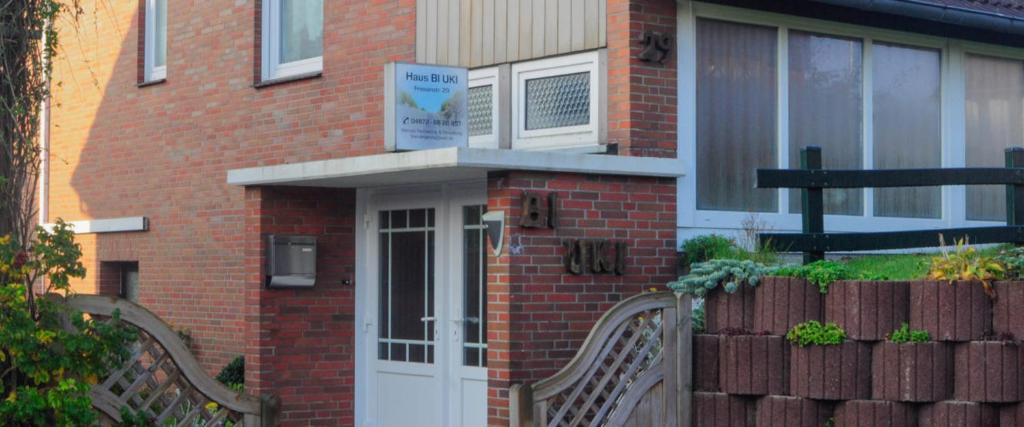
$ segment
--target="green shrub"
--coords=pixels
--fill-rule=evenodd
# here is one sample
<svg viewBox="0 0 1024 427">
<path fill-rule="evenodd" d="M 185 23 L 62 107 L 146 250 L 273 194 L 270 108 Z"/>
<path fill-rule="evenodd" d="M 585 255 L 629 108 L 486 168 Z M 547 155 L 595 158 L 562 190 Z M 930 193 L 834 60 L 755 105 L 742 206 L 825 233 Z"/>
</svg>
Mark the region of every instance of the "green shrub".
<svg viewBox="0 0 1024 427">
<path fill-rule="evenodd" d="M 899 344 L 906 343 L 922 343 L 932 341 L 929 332 L 925 330 L 910 330 L 908 323 L 903 323 L 901 327 L 892 332 L 887 338 L 891 342 Z"/>
<path fill-rule="evenodd" d="M 705 322 L 706 316 L 705 312 L 705 308 L 703 304 L 693 309 L 691 313 L 692 329 L 694 334 L 698 334 L 703 333 L 706 329 Z"/>
<path fill-rule="evenodd" d="M 70 278 L 84 278 L 86 268 L 80 263 L 81 248 L 74 240 L 74 234 L 66 223 L 58 221 L 52 233 L 41 228 L 37 229 L 34 244 L 28 251 L 8 237 L 0 237 L 0 394 L 0 418 L 4 425 L 75 426 L 93 425 L 98 420 L 90 398 L 90 387 L 129 357 L 128 344 L 136 339 L 135 330 L 120 321 L 119 312 L 115 311 L 109 323 L 99 318 L 87 318 L 57 298 L 41 298 L 28 293 L 26 284 L 35 283 L 37 278 L 46 277 L 47 292 L 70 294 Z"/>
<path fill-rule="evenodd" d="M 855 271 L 845 264 L 839 262 L 828 260 L 820 260 L 809 264 L 796 266 L 790 266 L 782 267 L 773 273 L 778 276 L 793 277 L 803 278 L 817 286 L 822 294 L 826 294 L 830 285 L 838 280 L 848 280 L 860 278 Z"/>
<path fill-rule="evenodd" d="M 216 377 L 218 381 L 232 389 L 240 392 L 244 385 L 244 356 L 238 356 L 234 359 L 222 369 Z"/>
<path fill-rule="evenodd" d="M 696 263 L 700 263 L 719 258 L 733 258 L 738 250 L 734 241 L 723 236 L 715 234 L 697 236 L 685 241 L 682 246 L 682 257 L 680 261 L 683 266 L 691 266 Z"/>
<path fill-rule="evenodd" d="M 844 342 L 846 336 L 844 330 L 834 323 L 830 322 L 824 325 L 817 321 L 811 320 L 796 325 L 786 334 L 786 339 L 802 347 L 810 345 L 838 345 Z"/>
<path fill-rule="evenodd" d="M 995 257 L 995 259 L 1003 264 L 1006 270 L 1005 273 L 1006 278 L 1019 279 L 1024 278 L 1024 247 L 1012 247 L 1001 250 Z"/>
<path fill-rule="evenodd" d="M 681 277 L 677 281 L 667 284 L 674 291 L 699 297 L 703 297 L 709 291 L 723 284 L 724 290 L 729 293 L 734 293 L 741 284 L 745 283 L 751 286 L 757 286 L 762 277 L 771 274 L 773 268 L 750 260 L 714 259 L 706 262 L 694 264 L 689 274 Z"/>
</svg>

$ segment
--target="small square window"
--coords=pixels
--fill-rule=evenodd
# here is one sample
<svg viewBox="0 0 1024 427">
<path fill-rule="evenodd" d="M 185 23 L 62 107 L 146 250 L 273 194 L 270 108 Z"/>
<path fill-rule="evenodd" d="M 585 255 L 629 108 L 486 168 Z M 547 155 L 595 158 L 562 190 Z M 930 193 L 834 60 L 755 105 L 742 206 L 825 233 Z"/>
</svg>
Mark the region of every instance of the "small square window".
<svg viewBox="0 0 1024 427">
<path fill-rule="evenodd" d="M 483 148 L 508 148 L 508 114 L 509 106 L 508 95 L 509 65 L 500 66 L 473 70 L 469 71 L 468 108 L 469 146 Z"/>
<path fill-rule="evenodd" d="M 100 285 L 99 293 L 103 295 L 110 295 L 129 300 L 137 303 L 139 295 L 139 263 L 136 261 L 105 261 L 100 263 L 100 275 L 99 279 Z"/>
<path fill-rule="evenodd" d="M 151 82 L 166 78 L 167 42 L 167 6 L 168 0 L 146 0 L 145 4 L 144 45 L 144 82 Z"/>
<path fill-rule="evenodd" d="M 264 0 L 262 7 L 262 79 L 268 80 L 318 72 L 322 70 L 323 34 L 323 0 Z"/>
<path fill-rule="evenodd" d="M 511 69 L 512 77 L 512 149 L 591 149 L 598 152 L 606 141 L 606 54 L 603 49 L 584 53 L 513 64 Z"/>
</svg>

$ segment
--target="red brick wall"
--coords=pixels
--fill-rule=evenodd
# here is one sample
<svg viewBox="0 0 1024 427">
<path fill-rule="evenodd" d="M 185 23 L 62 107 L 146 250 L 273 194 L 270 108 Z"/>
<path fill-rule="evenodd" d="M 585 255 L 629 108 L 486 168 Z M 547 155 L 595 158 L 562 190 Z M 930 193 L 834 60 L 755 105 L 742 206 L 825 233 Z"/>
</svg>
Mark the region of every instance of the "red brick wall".
<svg viewBox="0 0 1024 427">
<path fill-rule="evenodd" d="M 244 266 L 244 189 L 226 185 L 226 170 L 260 165 L 350 156 L 383 152 L 383 64 L 392 60 L 415 60 L 415 0 L 331 1 L 325 2 L 325 48 L 323 77 L 254 90 L 253 85 L 256 2 L 169 2 L 167 82 L 139 89 L 140 1 L 85 0 L 78 25 L 62 19 L 60 57 L 55 60 L 52 124 L 49 221 L 59 217 L 71 220 L 143 215 L 151 218 L 149 232 L 81 236 L 89 277 L 75 285 L 78 291 L 96 292 L 100 261 L 138 260 L 140 264 L 140 302 L 176 327 L 192 329 L 200 361 L 214 374 L 244 349 L 243 289 L 248 272 Z"/>
<path fill-rule="evenodd" d="M 634 156 L 675 157 L 677 148 L 677 66 L 675 45 L 663 62 L 645 62 L 636 57 L 643 49 L 642 39 L 645 31 L 653 31 L 676 37 L 676 5 L 674 0 L 608 0 L 607 8 L 608 72 L 608 142 L 620 144 L 620 153 Z"/>
<path fill-rule="evenodd" d="M 280 397 L 282 404 L 281 425 L 352 425 L 354 421 L 354 284 L 355 264 L 355 192 L 351 190 L 279 188 L 251 188 L 246 191 L 246 266 L 251 273 L 246 288 L 246 316 L 250 323 L 246 333 L 246 390 L 255 393 L 271 393 Z M 267 289 L 262 284 L 265 262 L 266 236 L 270 234 L 312 235 L 317 237 L 317 280 L 314 288 L 297 290 Z"/>
<path fill-rule="evenodd" d="M 506 211 L 505 247 L 501 257 L 489 259 L 488 353 L 489 379 L 489 417 L 491 425 L 508 425 L 508 387 L 515 383 L 530 383 L 554 374 L 570 360 L 597 319 L 618 301 L 652 287 L 661 290 L 675 275 L 676 213 L 676 180 L 667 179 L 510 172 L 491 176 L 488 185 L 488 209 Z M 627 247 L 625 275 L 574 275 L 567 273 L 563 261 L 563 240 L 576 238 L 605 239 L 625 242 Z M 519 227 L 523 191 L 557 194 L 557 228 L 526 229 Z"/>
</svg>

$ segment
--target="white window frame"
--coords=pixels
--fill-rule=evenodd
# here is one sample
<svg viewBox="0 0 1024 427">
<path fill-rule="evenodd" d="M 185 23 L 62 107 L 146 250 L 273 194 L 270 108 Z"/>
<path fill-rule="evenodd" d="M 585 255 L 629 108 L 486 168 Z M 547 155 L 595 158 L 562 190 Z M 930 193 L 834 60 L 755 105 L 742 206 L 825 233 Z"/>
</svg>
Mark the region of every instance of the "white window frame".
<svg viewBox="0 0 1024 427">
<path fill-rule="evenodd" d="M 261 36 L 261 80 L 270 80 L 286 78 L 301 75 L 322 72 L 323 66 L 323 56 L 284 63 L 280 63 L 280 40 L 281 36 L 280 19 L 280 0 L 263 0 L 261 23 L 262 27 Z"/>
<path fill-rule="evenodd" d="M 606 132 L 607 67 L 606 50 L 601 49 L 587 52 L 518 63 L 511 65 L 512 83 L 511 93 L 512 103 L 512 140 L 511 145 L 513 149 L 536 150 L 565 149 L 588 152 L 603 152 L 607 137 Z M 525 121 L 525 90 L 527 80 L 577 73 L 589 71 L 590 83 L 590 108 L 588 124 L 583 125 L 533 130 L 527 130 Z"/>
<path fill-rule="evenodd" d="M 469 136 L 469 146 L 476 148 L 509 149 L 509 78 L 510 68 L 508 64 L 491 67 L 469 70 L 468 88 L 487 86 L 492 86 L 492 109 L 491 113 L 492 127 L 490 135 Z"/>
<path fill-rule="evenodd" d="M 162 66 L 154 66 L 155 62 L 156 40 L 155 34 L 156 28 L 156 0 L 146 0 L 145 5 L 145 12 L 144 57 L 144 81 L 149 82 L 161 80 L 166 78 L 167 67 L 166 63 L 167 59 L 165 56 L 165 64 Z M 167 33 L 163 39 L 167 42 Z M 168 9 L 170 6 L 170 2 L 168 2 Z"/>
<path fill-rule="evenodd" d="M 740 232 L 744 223 L 753 217 L 764 226 L 774 231 L 799 231 L 801 227 L 801 214 L 789 212 L 789 189 L 778 189 L 778 211 L 767 213 L 701 210 L 696 209 L 696 144 L 697 140 L 696 67 L 696 21 L 702 18 L 773 27 L 778 29 L 776 148 L 779 168 L 789 168 L 788 65 L 788 32 L 794 30 L 859 39 L 863 44 L 862 142 L 864 167 L 869 169 L 873 161 L 872 94 L 871 74 L 873 44 L 877 42 L 932 49 L 940 51 L 941 101 L 941 167 L 965 167 L 965 58 L 968 53 L 1024 61 L 1024 49 L 1020 49 L 883 29 L 697 2 L 682 2 L 678 9 L 677 57 L 678 61 L 678 157 L 687 163 L 687 175 L 680 179 L 678 187 L 680 238 L 708 232 Z M 997 221 L 975 221 L 966 219 L 966 191 L 964 186 L 941 186 L 941 217 L 937 219 L 874 217 L 873 189 L 864 189 L 863 216 L 825 215 L 825 231 L 888 231 L 1002 225 Z"/>
</svg>

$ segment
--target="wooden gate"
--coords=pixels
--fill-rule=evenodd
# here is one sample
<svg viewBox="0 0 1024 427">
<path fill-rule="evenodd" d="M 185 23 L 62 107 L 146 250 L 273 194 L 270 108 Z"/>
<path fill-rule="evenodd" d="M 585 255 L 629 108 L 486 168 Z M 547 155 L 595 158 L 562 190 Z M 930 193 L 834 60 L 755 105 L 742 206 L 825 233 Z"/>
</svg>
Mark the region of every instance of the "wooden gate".
<svg viewBox="0 0 1024 427">
<path fill-rule="evenodd" d="M 690 425 L 690 345 L 692 332 L 690 322 L 690 299 L 666 291 L 638 295 L 622 301 L 606 313 L 595 325 L 575 357 L 558 373 L 531 386 L 515 386 L 511 393 L 513 426 L 621 426 L 644 427 L 681 426 Z"/>
<path fill-rule="evenodd" d="M 101 414 L 101 426 L 122 421 L 121 409 L 126 407 L 134 413 L 144 414 L 154 425 L 186 427 L 227 426 L 270 426 L 275 424 L 276 400 L 263 399 L 230 390 L 205 372 L 177 334 L 152 312 L 127 300 L 98 295 L 73 295 L 66 300 L 70 306 L 94 317 L 109 317 L 118 309 L 123 321 L 137 328 L 138 340 L 131 345 L 131 356 L 122 367 L 113 371 L 94 386 L 91 393 L 93 405 Z"/>
</svg>

